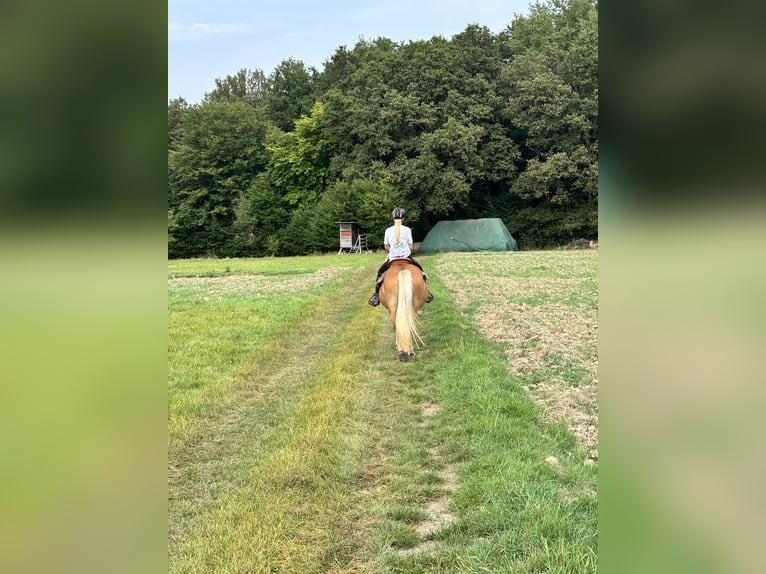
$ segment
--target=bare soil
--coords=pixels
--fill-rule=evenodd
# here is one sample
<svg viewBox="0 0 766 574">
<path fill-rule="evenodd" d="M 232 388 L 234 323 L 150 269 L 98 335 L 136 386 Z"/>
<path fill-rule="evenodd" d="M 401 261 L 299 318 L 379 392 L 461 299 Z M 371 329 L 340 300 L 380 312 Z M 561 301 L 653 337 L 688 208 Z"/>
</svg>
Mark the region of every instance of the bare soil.
<svg viewBox="0 0 766 574">
<path fill-rule="evenodd" d="M 438 265 L 441 277 L 452 293 L 458 306 L 472 316 L 476 325 L 487 338 L 504 346 L 509 371 L 525 382 L 525 387 L 547 421 L 564 423 L 574 434 L 580 447 L 588 451 L 588 459 L 598 459 L 598 387 L 597 368 L 598 318 L 597 309 L 587 305 L 569 303 L 596 281 L 595 272 L 583 272 L 576 260 L 555 261 L 553 253 L 544 263 L 549 269 L 538 277 L 514 276 L 514 271 L 523 276 L 523 269 L 541 265 L 531 254 L 525 259 L 517 253 L 485 254 L 450 253 L 440 259 Z M 583 257 L 597 257 L 597 252 L 589 250 Z M 520 302 L 526 300 L 541 302 L 535 304 Z"/>
</svg>

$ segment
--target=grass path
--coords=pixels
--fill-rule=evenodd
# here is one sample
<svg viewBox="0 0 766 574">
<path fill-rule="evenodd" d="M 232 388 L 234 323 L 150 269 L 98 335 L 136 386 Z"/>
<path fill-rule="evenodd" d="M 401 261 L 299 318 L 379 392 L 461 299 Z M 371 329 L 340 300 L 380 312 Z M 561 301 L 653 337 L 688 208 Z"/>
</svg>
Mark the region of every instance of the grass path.
<svg viewBox="0 0 766 574">
<path fill-rule="evenodd" d="M 231 549 L 226 546 L 227 540 L 219 541 L 221 553 L 217 555 L 209 545 L 209 537 L 221 524 L 238 525 L 230 528 L 256 528 L 258 521 L 273 521 L 278 515 L 274 506 L 281 500 L 274 488 L 289 491 L 294 477 L 316 478 L 318 469 L 300 467 L 311 461 L 301 459 L 303 454 L 325 447 L 321 442 L 330 438 L 332 425 L 317 426 L 341 418 L 352 396 L 345 377 L 341 376 L 331 386 L 325 378 L 344 368 L 350 357 L 330 357 L 333 337 L 351 322 L 353 310 L 351 293 L 357 288 L 359 271 L 354 272 L 331 296 L 317 300 L 311 310 L 285 331 L 284 335 L 261 350 L 258 363 L 241 366 L 223 404 L 217 403 L 191 433 L 170 442 L 170 458 L 174 465 L 170 489 L 170 556 L 180 555 L 177 571 L 227 571 L 224 564 L 231 559 Z M 270 540 L 264 539 L 264 548 L 253 546 L 237 560 L 262 564 L 265 572 L 274 557 L 269 555 Z M 254 490 L 263 500 L 251 500 Z M 244 510 L 247 520 L 239 515 Z M 298 437 L 296 429 L 304 431 Z M 249 539 L 243 531 L 241 537 Z"/>
<path fill-rule="evenodd" d="M 227 363 L 216 389 L 199 393 L 189 416 L 170 415 L 186 422 L 172 427 L 169 444 L 169 572 L 283 572 L 383 573 L 511 571 L 516 572 L 587 572 L 595 570 L 595 469 L 583 465 L 573 438 L 562 425 L 541 425 L 536 407 L 505 367 L 502 349 L 486 341 L 457 310 L 435 272 L 429 273 L 437 301 L 424 308 L 422 327 L 426 348 L 408 363 L 397 362 L 387 312 L 365 305 L 378 257 L 362 266 L 344 271 L 306 299 L 292 302 L 294 313 L 268 338 L 249 342 L 248 350 Z M 235 324 L 246 323 L 249 310 L 230 319 Z M 178 351 L 178 363 L 190 353 Z"/>
</svg>

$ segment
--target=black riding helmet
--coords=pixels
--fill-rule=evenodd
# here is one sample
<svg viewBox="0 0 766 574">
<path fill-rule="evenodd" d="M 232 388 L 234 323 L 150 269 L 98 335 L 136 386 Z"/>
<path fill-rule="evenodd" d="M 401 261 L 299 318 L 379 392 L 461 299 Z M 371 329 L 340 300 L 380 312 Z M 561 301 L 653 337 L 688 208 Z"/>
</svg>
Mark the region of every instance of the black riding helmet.
<svg viewBox="0 0 766 574">
<path fill-rule="evenodd" d="M 392 212 L 392 217 L 394 220 L 397 219 L 402 219 L 402 221 L 405 217 L 406 213 L 404 209 L 399 207 L 396 207 Z"/>
</svg>

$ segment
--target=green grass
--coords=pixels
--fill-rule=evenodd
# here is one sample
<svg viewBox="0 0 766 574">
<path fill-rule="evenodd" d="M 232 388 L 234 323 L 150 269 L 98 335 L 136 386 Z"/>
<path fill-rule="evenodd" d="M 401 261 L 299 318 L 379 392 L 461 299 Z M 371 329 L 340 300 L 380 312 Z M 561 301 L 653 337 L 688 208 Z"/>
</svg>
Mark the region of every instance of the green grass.
<svg viewBox="0 0 766 574">
<path fill-rule="evenodd" d="M 398 363 L 387 312 L 366 306 L 380 255 L 343 255 L 285 259 L 173 261 L 169 265 L 169 276 L 221 276 L 242 272 L 290 279 L 329 267 L 346 268 L 315 285 L 269 297 L 221 294 L 205 298 L 192 291 L 172 290 L 169 299 L 169 555 L 171 572 L 331 572 L 335 573 L 502 572 L 596 572 L 597 526 L 597 465 L 586 467 L 572 435 L 563 425 L 545 423 L 519 380 L 509 373 L 502 346 L 485 340 L 468 317 L 457 310 L 436 269 L 442 256 L 421 257 L 437 300 L 423 309 L 421 328 L 426 347 L 407 363 Z M 429 505 L 444 499 L 452 521 L 423 535 L 418 530 L 429 517 Z M 523 254 L 533 272 L 557 268 L 557 253 Z M 556 468 L 545 460 L 553 455 L 560 461 Z M 427 415 L 424 405 L 435 406 Z"/>
</svg>

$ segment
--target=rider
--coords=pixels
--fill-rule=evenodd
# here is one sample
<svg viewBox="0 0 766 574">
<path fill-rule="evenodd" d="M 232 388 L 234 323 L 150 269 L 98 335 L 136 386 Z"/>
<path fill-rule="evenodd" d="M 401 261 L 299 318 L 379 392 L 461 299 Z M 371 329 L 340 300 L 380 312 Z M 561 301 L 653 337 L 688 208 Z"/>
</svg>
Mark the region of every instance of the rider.
<svg viewBox="0 0 766 574">
<path fill-rule="evenodd" d="M 386 229 L 384 236 L 384 247 L 388 253 L 387 258 L 378 271 L 375 287 L 375 293 L 368 301 L 369 305 L 376 306 L 380 304 L 379 291 L 384 272 L 387 270 L 390 261 L 396 259 L 407 259 L 422 271 L 424 281 L 427 281 L 427 276 L 421 265 L 411 256 L 411 252 L 413 245 L 412 233 L 410 228 L 401 224 L 406 214 L 403 208 L 397 207 L 392 212 L 392 217 L 394 221 L 394 225 Z M 431 302 L 434 298 L 432 293 L 429 290 L 426 302 Z"/>
</svg>

